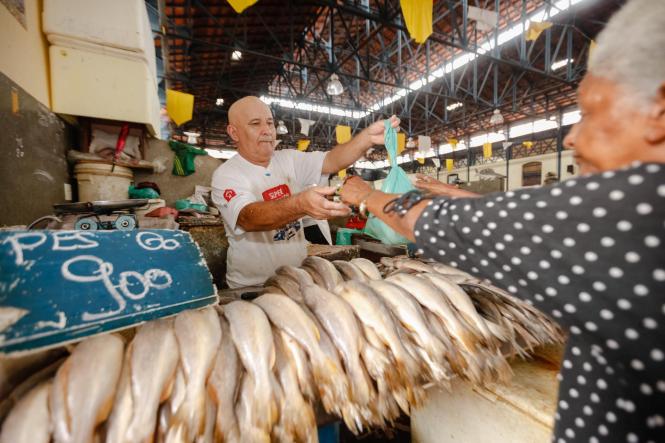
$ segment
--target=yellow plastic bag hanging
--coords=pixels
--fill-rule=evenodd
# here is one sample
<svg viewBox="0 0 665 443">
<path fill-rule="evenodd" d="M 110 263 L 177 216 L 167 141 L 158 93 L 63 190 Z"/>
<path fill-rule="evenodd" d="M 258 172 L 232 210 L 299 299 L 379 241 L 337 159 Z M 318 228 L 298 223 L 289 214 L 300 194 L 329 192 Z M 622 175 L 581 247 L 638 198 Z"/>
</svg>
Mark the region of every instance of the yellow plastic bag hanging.
<svg viewBox="0 0 665 443">
<path fill-rule="evenodd" d="M 297 147 L 298 151 L 306 151 L 310 143 L 310 140 L 306 139 L 302 139 L 297 141 Z"/>
<path fill-rule="evenodd" d="M 524 141 L 523 144 L 526 148 L 527 149 L 531 149 L 533 145 L 533 142 L 531 141 Z"/>
<path fill-rule="evenodd" d="M 433 0 L 400 0 L 401 7 L 405 22 L 407 28 L 411 37 L 418 43 L 424 43 L 432 33 L 433 9 Z"/>
<path fill-rule="evenodd" d="M 167 112 L 169 116 L 178 126 L 192 119 L 193 106 L 194 102 L 194 96 L 190 94 L 168 89 L 166 90 L 167 105 Z"/>
<path fill-rule="evenodd" d="M 234 10 L 239 14 L 249 7 L 255 4 L 258 0 L 227 0 Z"/>
<path fill-rule="evenodd" d="M 398 155 L 402 153 L 404 151 L 406 143 L 406 134 L 402 132 L 398 132 L 397 135 L 397 153 Z"/>
<path fill-rule="evenodd" d="M 537 40 L 541 33 L 552 26 L 552 22 L 548 22 L 530 22 L 529 27 L 526 32 L 526 41 L 533 41 Z"/>
<path fill-rule="evenodd" d="M 342 144 L 347 142 L 351 140 L 352 137 L 351 132 L 351 128 L 352 127 L 348 126 L 338 125 L 340 126 L 336 126 L 336 140 L 338 144 Z"/>
<path fill-rule="evenodd" d="M 448 142 L 451 146 L 453 151 L 455 151 L 456 147 L 458 143 L 458 140 L 455 138 L 452 138 L 448 139 Z"/>
<path fill-rule="evenodd" d="M 483 144 L 483 157 L 486 158 L 491 158 L 492 156 L 492 144 L 488 142 Z"/>
<path fill-rule="evenodd" d="M 453 169 L 454 164 L 454 160 L 452 159 L 446 159 L 446 167 L 447 171 L 452 171 Z"/>
</svg>

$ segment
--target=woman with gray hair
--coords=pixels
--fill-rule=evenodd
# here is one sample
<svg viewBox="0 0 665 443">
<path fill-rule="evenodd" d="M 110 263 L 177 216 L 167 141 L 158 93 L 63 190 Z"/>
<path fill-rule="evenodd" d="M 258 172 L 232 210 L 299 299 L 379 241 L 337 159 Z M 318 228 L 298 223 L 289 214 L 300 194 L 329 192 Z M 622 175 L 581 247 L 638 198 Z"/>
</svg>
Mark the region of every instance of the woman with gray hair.
<svg viewBox="0 0 665 443">
<path fill-rule="evenodd" d="M 574 150 L 582 176 L 552 186 L 486 195 L 476 198 L 426 197 L 413 191 L 400 197 L 373 190 L 358 177 L 349 178 L 340 191 L 344 202 L 369 210 L 403 235 L 416 242 L 423 256 L 445 261 L 479 277 L 486 278 L 555 317 L 570 333 L 559 378 L 560 388 L 553 441 L 560 442 L 665 442 L 665 0 L 631 0 L 614 16 L 600 34 L 585 77 L 577 92 L 582 118 L 567 135 L 565 145 Z"/>
</svg>

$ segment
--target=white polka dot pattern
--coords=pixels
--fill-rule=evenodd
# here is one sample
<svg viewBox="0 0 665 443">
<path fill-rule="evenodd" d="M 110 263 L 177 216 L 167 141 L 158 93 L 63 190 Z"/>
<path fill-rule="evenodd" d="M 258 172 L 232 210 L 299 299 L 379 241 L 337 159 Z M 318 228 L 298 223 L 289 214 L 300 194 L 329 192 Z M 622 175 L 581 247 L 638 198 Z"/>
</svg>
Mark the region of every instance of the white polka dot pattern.
<svg viewBox="0 0 665 443">
<path fill-rule="evenodd" d="M 622 170 L 582 177 L 549 187 L 527 189 L 473 199 L 436 199 L 437 210 L 417 220 L 416 240 L 427 256 L 447 262 L 455 261 L 458 267 L 481 278 L 486 278 L 551 315 L 571 333 L 559 377 L 560 389 L 553 441 L 570 442 L 624 441 L 629 442 L 665 442 L 665 168 L 658 164 L 638 164 Z M 439 229 L 445 233 L 445 237 L 436 234 Z"/>
</svg>

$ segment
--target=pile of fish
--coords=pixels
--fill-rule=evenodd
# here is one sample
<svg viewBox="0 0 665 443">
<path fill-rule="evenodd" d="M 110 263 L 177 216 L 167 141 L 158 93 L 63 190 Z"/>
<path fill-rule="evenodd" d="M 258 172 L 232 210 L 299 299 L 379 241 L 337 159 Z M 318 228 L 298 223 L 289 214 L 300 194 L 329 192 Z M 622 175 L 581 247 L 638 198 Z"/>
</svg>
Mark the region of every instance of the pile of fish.
<svg viewBox="0 0 665 443">
<path fill-rule="evenodd" d="M 0 443 L 131 442 L 269 442 L 317 442 L 315 409 L 319 404 L 325 412 L 341 417 L 352 432 L 359 433 L 370 428 L 387 426 L 423 402 L 428 385 L 449 386 L 452 377 L 461 377 L 477 384 L 506 380 L 511 374 L 505 355 L 526 355 L 534 346 L 563 341 L 561 330 L 552 321 L 526 303 L 453 267 L 404 258 L 384 259 L 378 267 L 368 260 L 332 261 L 309 256 L 300 268 L 285 266 L 266 282 L 264 292 L 251 302 L 241 300 L 142 324 L 129 339 L 116 333 L 90 337 L 74 347 L 70 355 L 24 382 L 16 403 L 3 422 Z"/>
</svg>

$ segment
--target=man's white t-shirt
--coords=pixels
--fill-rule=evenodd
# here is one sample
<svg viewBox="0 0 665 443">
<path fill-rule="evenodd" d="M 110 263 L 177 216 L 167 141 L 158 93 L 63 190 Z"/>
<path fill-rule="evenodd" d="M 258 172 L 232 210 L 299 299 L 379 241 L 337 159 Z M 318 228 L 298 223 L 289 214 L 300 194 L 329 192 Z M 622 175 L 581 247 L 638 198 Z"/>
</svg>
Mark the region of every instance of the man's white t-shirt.
<svg viewBox="0 0 665 443">
<path fill-rule="evenodd" d="M 232 288 L 262 284 L 279 266 L 286 265 L 299 266 L 307 254 L 302 220 L 297 220 L 278 230 L 255 232 L 247 232 L 237 225 L 237 219 L 242 208 L 251 203 L 281 199 L 300 192 L 308 186 L 319 182 L 326 152 L 314 152 L 306 153 L 294 150 L 281 150 L 275 152 L 268 167 L 259 166 L 248 161 L 238 154 L 217 168 L 212 177 L 212 199 L 222 215 L 229 244 L 227 255 L 227 284 Z"/>
</svg>

